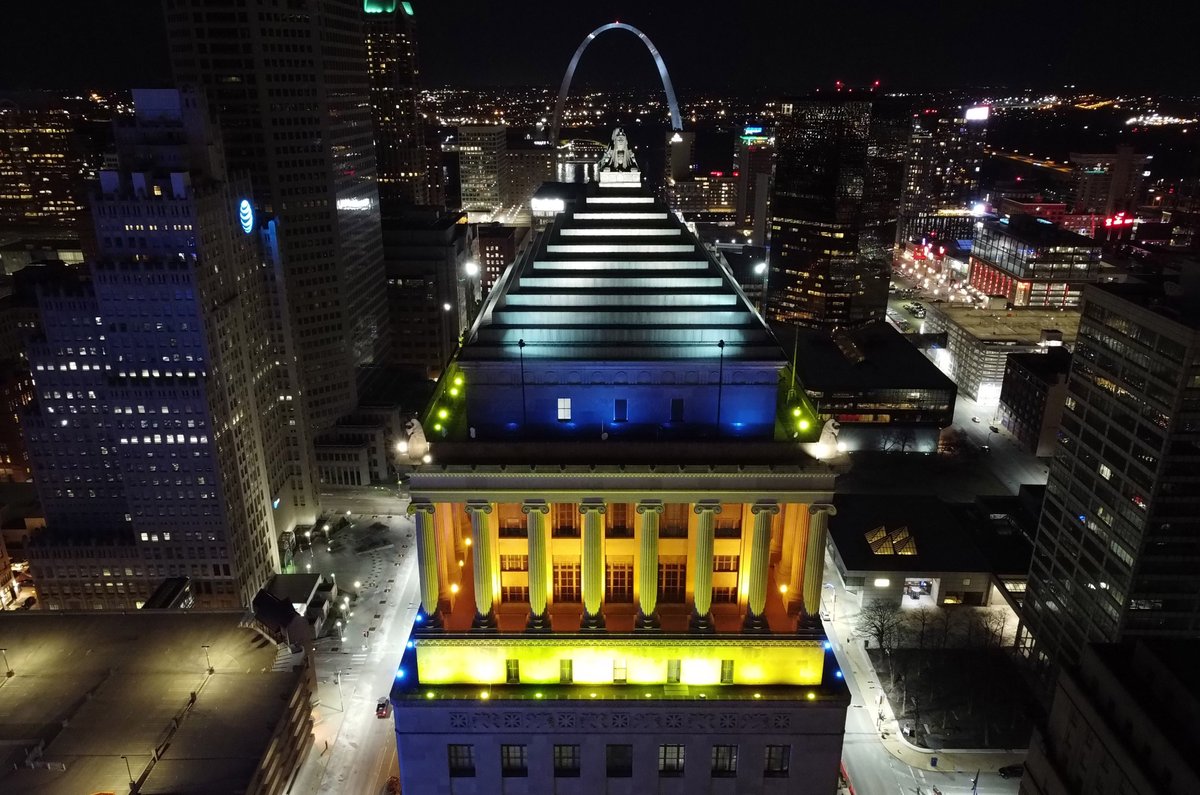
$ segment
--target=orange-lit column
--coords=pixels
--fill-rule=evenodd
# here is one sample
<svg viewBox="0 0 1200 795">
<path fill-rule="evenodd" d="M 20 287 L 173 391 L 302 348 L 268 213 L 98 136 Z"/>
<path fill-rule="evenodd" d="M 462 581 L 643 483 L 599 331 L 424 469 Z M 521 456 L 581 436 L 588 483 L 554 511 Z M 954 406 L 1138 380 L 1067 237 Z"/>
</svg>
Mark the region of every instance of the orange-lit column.
<svg viewBox="0 0 1200 795">
<path fill-rule="evenodd" d="M 663 503 L 658 500 L 646 500 L 638 503 L 636 510 L 640 517 L 640 541 L 637 567 L 639 610 L 636 622 L 636 629 L 656 629 L 660 626 L 656 612 L 658 580 L 658 537 L 660 516 L 664 509 Z"/>
<path fill-rule="evenodd" d="M 751 547 L 751 556 L 749 572 L 748 609 L 744 624 L 744 630 L 765 632 L 770 630 L 765 615 L 767 585 L 771 540 L 772 518 L 781 510 L 775 501 L 760 501 L 751 506 L 751 512 L 754 517 L 754 523 Z"/>
<path fill-rule="evenodd" d="M 544 500 L 526 500 L 522 506 L 522 510 L 527 516 L 528 555 L 529 601 L 531 613 L 526 628 L 533 630 L 550 629 L 550 623 L 547 613 L 547 584 L 550 568 L 548 547 L 546 535 L 547 529 L 546 518 L 550 507 Z"/>
<path fill-rule="evenodd" d="M 814 622 L 819 614 L 820 599 L 822 590 L 825 553 L 829 516 L 836 514 L 836 507 L 831 504 L 814 504 L 809 507 L 810 517 L 804 563 L 803 602 L 806 622 Z"/>
<path fill-rule="evenodd" d="M 712 581 L 714 550 L 714 531 L 715 515 L 721 513 L 721 503 L 716 500 L 703 500 L 693 506 L 694 512 L 698 515 L 697 526 L 696 553 L 694 567 L 694 611 L 690 624 L 691 629 L 699 631 L 713 631 L 713 624 L 710 612 L 712 596 Z"/>
<path fill-rule="evenodd" d="M 583 521 L 581 540 L 582 553 L 581 568 L 581 587 L 584 609 L 581 629 L 603 629 L 604 619 L 601 611 L 604 589 L 604 516 L 606 509 L 604 502 L 598 499 L 584 499 L 579 508 Z"/>
<path fill-rule="evenodd" d="M 421 608 L 425 616 L 422 627 L 428 629 L 442 627 L 442 619 L 439 608 L 439 590 L 435 516 L 435 505 L 427 500 L 416 500 L 409 504 L 408 513 L 414 517 L 418 572 L 419 574 Z"/>
<path fill-rule="evenodd" d="M 493 607 L 492 547 L 487 517 L 492 511 L 492 506 L 489 502 L 470 501 L 465 505 L 471 521 L 471 532 L 474 594 L 477 611 L 472 627 L 476 629 L 496 629 L 498 625 Z"/>
</svg>

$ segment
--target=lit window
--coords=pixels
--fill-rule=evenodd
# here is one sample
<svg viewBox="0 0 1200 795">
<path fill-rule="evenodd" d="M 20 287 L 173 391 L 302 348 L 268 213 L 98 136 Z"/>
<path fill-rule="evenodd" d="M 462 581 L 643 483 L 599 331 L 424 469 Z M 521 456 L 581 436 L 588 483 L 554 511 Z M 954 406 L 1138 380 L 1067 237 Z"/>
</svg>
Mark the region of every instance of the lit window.
<svg viewBox="0 0 1200 795">
<path fill-rule="evenodd" d="M 580 773 L 580 745 L 555 745 L 553 754 L 554 760 L 554 777 L 578 777 Z"/>
<path fill-rule="evenodd" d="M 527 746 L 523 744 L 503 744 L 501 749 L 502 775 L 506 777 L 523 777 L 527 775 Z"/>
<path fill-rule="evenodd" d="M 572 417 L 571 412 L 571 398 L 559 398 L 557 401 L 557 419 L 560 421 L 570 421 Z"/>
<path fill-rule="evenodd" d="M 737 755 L 738 747 L 734 745 L 716 745 L 712 746 L 711 773 L 713 777 L 734 777 L 737 773 Z"/>
<path fill-rule="evenodd" d="M 664 744 L 659 747 L 658 767 L 660 776 L 667 777 L 682 776 L 684 771 L 685 746 L 676 744 Z"/>
<path fill-rule="evenodd" d="M 450 777 L 475 777 L 474 749 L 473 745 L 465 744 L 449 744 L 448 749 Z"/>
<path fill-rule="evenodd" d="M 790 746 L 784 745 L 767 745 L 765 751 L 764 776 L 769 777 L 785 777 L 789 776 L 790 756 Z"/>
</svg>

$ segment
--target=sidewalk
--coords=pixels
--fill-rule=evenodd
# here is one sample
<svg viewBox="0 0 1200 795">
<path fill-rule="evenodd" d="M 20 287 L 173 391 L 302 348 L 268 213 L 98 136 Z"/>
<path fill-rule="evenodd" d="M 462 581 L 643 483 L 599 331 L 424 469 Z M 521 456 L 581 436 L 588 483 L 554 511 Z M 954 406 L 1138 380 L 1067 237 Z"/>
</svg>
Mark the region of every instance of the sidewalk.
<svg viewBox="0 0 1200 795">
<path fill-rule="evenodd" d="M 868 710 L 874 709 L 882 720 L 877 720 L 884 748 L 904 764 L 923 770 L 974 775 L 976 771 L 995 772 L 999 767 L 1024 762 L 1028 749 L 946 749 L 935 751 L 915 746 L 904 737 L 883 688 L 860 639 L 853 639 L 853 629 L 846 617 L 838 615 L 835 620 L 825 622 L 826 633 L 835 648 L 849 663 L 848 680 L 856 685 Z M 833 613 L 828 610 L 828 600 L 822 599 L 823 610 L 832 617 Z M 838 589 L 840 597 L 845 594 Z"/>
</svg>

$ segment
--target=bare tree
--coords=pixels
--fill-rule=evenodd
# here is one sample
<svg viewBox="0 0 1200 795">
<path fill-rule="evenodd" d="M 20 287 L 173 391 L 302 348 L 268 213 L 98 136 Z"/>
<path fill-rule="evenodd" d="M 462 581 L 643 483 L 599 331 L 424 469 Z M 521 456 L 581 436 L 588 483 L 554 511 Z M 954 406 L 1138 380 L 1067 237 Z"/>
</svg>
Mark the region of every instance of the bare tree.
<svg viewBox="0 0 1200 795">
<path fill-rule="evenodd" d="M 1003 646 L 1006 618 L 1002 610 L 992 608 L 984 610 L 980 616 L 980 621 L 984 636 L 984 645 L 999 648 Z"/>
<path fill-rule="evenodd" d="M 942 608 L 935 611 L 931 623 L 932 634 L 938 648 L 946 649 L 961 623 L 961 619 L 958 609 L 952 608 Z"/>
<path fill-rule="evenodd" d="M 932 640 L 934 619 L 936 610 L 925 606 L 906 612 L 906 623 L 916 643 L 917 649 L 924 650 L 928 642 Z"/>
<path fill-rule="evenodd" d="M 886 651 L 894 648 L 902 620 L 900 608 L 891 601 L 876 600 L 866 604 L 859 613 L 855 627 L 855 631 L 874 640 L 877 647 Z"/>
</svg>

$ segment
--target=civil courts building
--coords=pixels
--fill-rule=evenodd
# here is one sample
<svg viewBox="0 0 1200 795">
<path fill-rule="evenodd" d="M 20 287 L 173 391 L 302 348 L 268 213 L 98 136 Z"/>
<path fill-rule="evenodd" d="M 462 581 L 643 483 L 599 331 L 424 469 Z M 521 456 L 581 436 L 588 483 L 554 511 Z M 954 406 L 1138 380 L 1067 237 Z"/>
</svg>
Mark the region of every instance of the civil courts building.
<svg viewBox="0 0 1200 795">
<path fill-rule="evenodd" d="M 560 213 L 502 276 L 439 387 L 423 421 L 431 459 L 410 476 L 420 578 L 421 616 L 391 689 L 403 790 L 424 793 L 685 793 L 827 793 L 835 791 L 849 693 L 826 642 L 818 611 L 834 474 L 800 448 L 816 432 L 814 411 L 791 385 L 786 356 L 733 280 L 668 208 L 644 190 L 634 155 L 618 129 L 589 190 Z"/>
</svg>

